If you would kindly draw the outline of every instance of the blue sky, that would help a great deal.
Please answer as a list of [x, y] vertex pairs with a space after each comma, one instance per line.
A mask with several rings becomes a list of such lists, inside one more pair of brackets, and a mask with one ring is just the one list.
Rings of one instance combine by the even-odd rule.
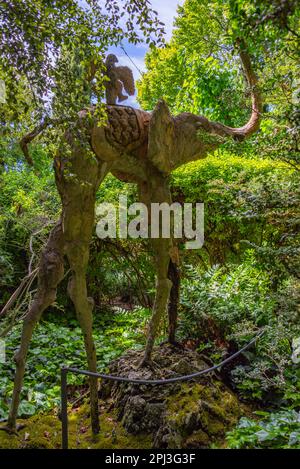
[[[158, 12], [160, 20], [165, 23], [166, 36], [166, 40], [170, 39], [172, 33], [174, 17], [176, 16], [177, 5], [182, 5], [184, 0], [151, 0], [152, 8]], [[140, 44], [135, 46], [124, 41], [123, 44], [127, 53], [141, 71], [145, 71], [144, 58], [148, 48], [148, 46], [144, 44]], [[120, 47], [114, 47], [109, 50], [109, 53], [113, 53], [118, 57], [120, 65], [128, 65], [132, 70], [136, 81], [141, 76]], [[139, 107], [135, 97], [131, 97], [123, 103], [134, 107]]]

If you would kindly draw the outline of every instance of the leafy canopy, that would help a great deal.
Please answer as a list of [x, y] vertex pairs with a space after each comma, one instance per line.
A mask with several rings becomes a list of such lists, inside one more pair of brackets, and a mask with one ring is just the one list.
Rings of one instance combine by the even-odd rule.
[[[109, 0], [86, 0], [85, 2], [57, 0], [2, 0], [0, 7], [0, 38], [1, 44], [0, 67], [0, 78], [6, 83], [6, 106], [1, 106], [1, 120], [3, 125], [9, 120], [15, 122], [24, 122], [25, 115], [37, 118], [53, 111], [51, 107], [52, 101], [56, 98], [55, 106], [58, 114], [67, 116], [80, 109], [80, 106], [90, 104], [91, 86], [89, 79], [89, 69], [92, 62], [101, 72], [104, 55], [109, 46], [119, 43], [122, 38], [132, 43], [139, 43], [145, 39], [149, 44], [162, 43], [164, 34], [163, 25], [158, 19], [157, 14], [151, 7], [149, 0], [122, 0], [118, 2]], [[103, 87], [103, 77], [100, 72], [98, 78], [100, 94]]]
[[244, 91], [243, 76], [235, 48], [236, 40], [242, 37], [252, 58], [254, 68], [259, 76], [259, 83], [265, 103], [261, 131], [250, 140], [239, 146], [239, 152], [257, 151], [259, 146], [263, 155], [279, 158], [299, 166], [299, 119], [300, 113], [299, 60], [300, 44], [299, 21], [300, 15], [299, 2], [273, 0], [269, 2], [258, 0], [251, 1], [229, 0], [186, 0], [183, 6], [179, 8], [172, 39], [165, 48], [158, 47], [151, 49], [146, 58], [147, 71], [139, 84], [139, 100], [143, 108], [152, 109], [159, 98], [165, 98], [175, 115], [181, 112], [191, 112], [204, 115], [211, 119], [220, 121], [232, 126], [241, 126], [247, 119], [251, 105], [249, 101], [249, 90]]

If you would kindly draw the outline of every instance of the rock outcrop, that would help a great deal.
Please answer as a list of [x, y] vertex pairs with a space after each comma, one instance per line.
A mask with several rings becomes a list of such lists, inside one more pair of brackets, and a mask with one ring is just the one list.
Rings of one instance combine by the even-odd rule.
[[[141, 434], [152, 435], [152, 448], [207, 448], [214, 444], [221, 445], [226, 431], [236, 424], [239, 418], [245, 410], [236, 397], [222, 382], [216, 374], [209, 373], [192, 381], [163, 385], [141, 385], [104, 381], [101, 385], [100, 395], [103, 400], [111, 399], [111, 408], [116, 414], [118, 420], [128, 433], [135, 435]], [[153, 361], [155, 365], [151, 368], [138, 368], [144, 352], [140, 351], [131, 351], [112, 363], [109, 369], [110, 374], [137, 379], [163, 379], [193, 373], [208, 367], [199, 354], [191, 351], [178, 349], [168, 345], [154, 348]]]

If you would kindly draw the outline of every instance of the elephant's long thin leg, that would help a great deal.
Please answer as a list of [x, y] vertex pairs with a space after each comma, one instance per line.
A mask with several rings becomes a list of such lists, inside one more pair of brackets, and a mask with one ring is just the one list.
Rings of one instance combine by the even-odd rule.
[[[92, 334], [92, 329], [93, 319], [92, 315], [93, 305], [93, 300], [87, 296], [87, 291], [85, 271], [82, 269], [82, 265], [78, 265], [74, 260], [73, 254], [67, 254], [68, 256], [73, 275], [69, 283], [68, 290], [75, 307], [78, 320], [83, 333], [89, 371], [93, 372], [97, 372], [97, 360], [95, 347]], [[97, 379], [90, 377], [90, 400], [91, 416], [92, 430], [93, 434], [98, 434], [100, 429], [99, 424], [98, 395], [98, 384]], [[83, 246], [84, 251], [88, 249], [88, 245], [85, 249]]]
[[45, 309], [55, 301], [57, 287], [63, 277], [64, 268], [63, 263], [63, 236], [60, 221], [52, 231], [46, 246], [43, 251], [39, 265], [38, 288], [33, 302], [24, 320], [20, 346], [15, 355], [16, 369], [14, 384], [13, 395], [7, 425], [7, 430], [11, 432], [16, 431], [16, 422], [25, 369], [26, 358], [31, 338], [35, 327]]
[[168, 277], [169, 256], [170, 240], [168, 239], [153, 239], [152, 243], [155, 256], [155, 261], [157, 273], [156, 292], [154, 304], [152, 312], [152, 316], [149, 324], [147, 340], [144, 356], [142, 363], [143, 366], [151, 363], [151, 355], [159, 326], [161, 320], [166, 311], [172, 284]]
[[[155, 259], [155, 264], [157, 277], [156, 286], [156, 294], [152, 312], [152, 316], [149, 325], [146, 346], [144, 356], [141, 365], [146, 365], [151, 363], [151, 356], [155, 340], [161, 319], [166, 313], [172, 283], [168, 277], [168, 271], [171, 253], [173, 245], [171, 232], [169, 238], [163, 238], [162, 227], [163, 220], [161, 216], [158, 221], [159, 232], [157, 238], [152, 238], [151, 242]], [[151, 203], [171, 203], [171, 196], [167, 178], [166, 178], [159, 172], [156, 169], [152, 168], [148, 183], [141, 183], [139, 189], [141, 201], [147, 204], [149, 216], [149, 222], [153, 222], [151, 207]]]
[[180, 287], [180, 273], [179, 266], [174, 262], [170, 259], [168, 271], [168, 277], [171, 281], [172, 285], [168, 307], [169, 326], [168, 329], [168, 343], [175, 345], [179, 345], [176, 341], [176, 333], [178, 314], [179, 293]]
[[[68, 170], [77, 176], [73, 179], [65, 178], [65, 174], [58, 182], [64, 208], [63, 219], [65, 239], [65, 253], [68, 259], [72, 274], [68, 287], [69, 294], [74, 304], [78, 320], [83, 333], [89, 371], [97, 372], [97, 363], [95, 347], [92, 335], [92, 319], [93, 301], [87, 297], [86, 273], [89, 259], [89, 245], [91, 241], [94, 224], [94, 213], [96, 192], [101, 181], [107, 172], [106, 166], [98, 162], [93, 153], [88, 152], [84, 144], [84, 140], [71, 133], [67, 136], [73, 151], [68, 160], [69, 165]], [[92, 430], [93, 434], [99, 433], [98, 386], [96, 378], [90, 378], [90, 402]]]
[[[79, 323], [83, 333], [89, 371], [97, 372], [97, 363], [95, 347], [92, 335], [92, 311], [93, 300], [87, 297], [86, 273], [89, 259], [89, 248], [94, 227], [96, 191], [109, 170], [109, 165], [97, 160], [94, 153], [90, 151], [83, 135], [69, 132], [66, 136], [72, 150], [67, 159], [67, 166], [64, 160], [65, 155], [62, 151], [58, 168], [66, 168], [57, 178], [57, 183], [63, 203], [63, 221], [65, 241], [65, 253], [68, 259], [72, 273], [72, 278], [69, 284], [68, 291], [75, 307]], [[92, 429], [94, 434], [99, 433], [98, 390], [97, 379], [90, 378], [90, 398]]]

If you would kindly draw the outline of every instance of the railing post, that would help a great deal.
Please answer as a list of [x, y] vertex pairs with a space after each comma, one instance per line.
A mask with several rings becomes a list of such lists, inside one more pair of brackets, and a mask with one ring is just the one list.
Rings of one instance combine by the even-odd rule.
[[64, 368], [61, 368], [61, 411], [62, 433], [62, 449], [68, 449], [68, 425], [67, 392], [67, 376], [68, 370], [66, 367], [62, 367]]

